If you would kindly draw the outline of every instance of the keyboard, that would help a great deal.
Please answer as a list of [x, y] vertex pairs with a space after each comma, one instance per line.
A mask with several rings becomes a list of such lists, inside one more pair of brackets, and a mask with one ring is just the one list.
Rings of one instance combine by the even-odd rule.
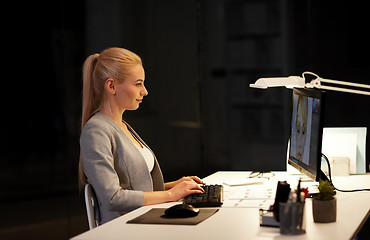
[[204, 193], [200, 194], [196, 194], [188, 195], [188, 196], [184, 198], [183, 203], [185, 204], [189, 204], [195, 207], [218, 207], [222, 205], [223, 203], [223, 186], [221, 185], [203, 185], [205, 186], [200, 186], [204, 189]]

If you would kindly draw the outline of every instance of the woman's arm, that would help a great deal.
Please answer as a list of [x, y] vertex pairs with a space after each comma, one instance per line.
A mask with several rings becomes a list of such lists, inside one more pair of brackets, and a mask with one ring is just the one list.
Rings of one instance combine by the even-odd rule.
[[[146, 192], [144, 194], [144, 205], [149, 205], [163, 203], [173, 201], [177, 201], [191, 194], [200, 194], [204, 192], [203, 188], [202, 188], [197, 184], [203, 182], [199, 178], [195, 177], [184, 177], [178, 180], [167, 184], [167, 185], [172, 187], [169, 189], [164, 191]], [[193, 179], [197, 179], [197, 182]]]

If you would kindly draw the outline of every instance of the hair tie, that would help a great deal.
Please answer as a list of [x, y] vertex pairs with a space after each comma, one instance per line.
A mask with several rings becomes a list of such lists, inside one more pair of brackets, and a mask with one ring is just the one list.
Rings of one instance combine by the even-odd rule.
[[92, 55], [93, 57], [93, 61], [92, 62], [94, 70], [95, 68], [95, 67], [99, 59], [100, 54], [96, 53]]
[[93, 53], [94, 60], [98, 60], [98, 59], [100, 55], [99, 53], [95, 53], [94, 55]]

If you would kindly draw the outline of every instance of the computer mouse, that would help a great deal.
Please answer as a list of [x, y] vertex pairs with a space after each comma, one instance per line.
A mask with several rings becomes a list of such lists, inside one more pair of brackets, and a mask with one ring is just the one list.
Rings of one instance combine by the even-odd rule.
[[192, 205], [188, 204], [177, 204], [179, 205], [175, 205], [165, 210], [165, 215], [166, 217], [175, 218], [180, 218], [193, 217], [198, 215], [200, 210], [198, 208], [194, 208]]

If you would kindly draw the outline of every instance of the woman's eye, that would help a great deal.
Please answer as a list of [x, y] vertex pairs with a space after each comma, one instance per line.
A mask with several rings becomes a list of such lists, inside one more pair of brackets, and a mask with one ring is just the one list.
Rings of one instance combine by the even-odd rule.
[[142, 86], [143, 85], [143, 81], [138, 81], [134, 84], [137, 86]]

